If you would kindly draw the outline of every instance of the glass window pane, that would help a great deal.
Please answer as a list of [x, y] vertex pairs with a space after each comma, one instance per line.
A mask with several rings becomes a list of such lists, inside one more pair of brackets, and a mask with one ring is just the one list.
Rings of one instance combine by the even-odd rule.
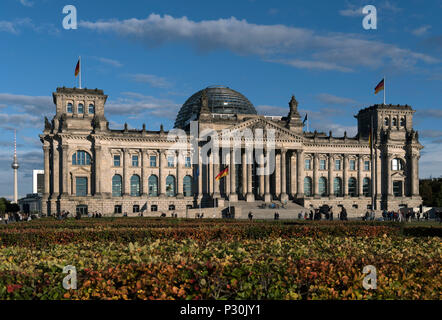
[[192, 196], [192, 178], [189, 176], [185, 176], [183, 180], [183, 190], [184, 196], [189, 197], [187, 196]]
[[353, 178], [349, 178], [348, 183], [348, 194], [353, 197], [357, 196], [356, 195], [356, 192], [357, 188], [356, 179], [352, 177]]
[[341, 197], [342, 195], [342, 180], [338, 177], [337, 176], [334, 180], [334, 195], [338, 197]]
[[88, 114], [89, 113], [90, 114], [94, 114], [95, 113], [95, 109], [93, 104], [89, 104]]
[[176, 195], [175, 188], [175, 177], [170, 175], [166, 177], [166, 195], [169, 196], [174, 196]]
[[326, 196], [327, 194], [327, 179], [324, 177], [320, 177], [319, 180], [318, 189], [320, 197], [321, 196]]
[[339, 159], [335, 160], [335, 170], [341, 170], [341, 161], [342, 160]]
[[304, 182], [304, 192], [305, 196], [309, 196], [308, 197], [312, 195], [312, 182], [310, 177], [305, 177]]
[[135, 155], [133, 156], [132, 157], [132, 166], [134, 167], [138, 167], [138, 157], [139, 156]]
[[76, 177], [76, 196], [86, 196], [87, 194], [87, 178], [85, 177]]
[[78, 112], [79, 114], [83, 114], [84, 112], [84, 105], [80, 103], [79, 105], [78, 103]]
[[114, 165], [115, 167], [119, 167], [120, 165], [120, 156], [118, 155], [114, 155]]
[[140, 177], [137, 175], [133, 175], [130, 180], [131, 190], [131, 196], [140, 196]]
[[326, 160], [322, 159], [320, 161], [320, 170], [326, 170]]
[[156, 164], [156, 156], [150, 156], [150, 167], [154, 167], [158, 166]]
[[120, 197], [122, 194], [122, 177], [119, 175], [114, 175], [114, 177], [112, 179], [112, 196], [116, 197]]
[[153, 175], [151, 175], [148, 180], [148, 184], [149, 196], [154, 196], [154, 197], [158, 196], [158, 180], [157, 176]]

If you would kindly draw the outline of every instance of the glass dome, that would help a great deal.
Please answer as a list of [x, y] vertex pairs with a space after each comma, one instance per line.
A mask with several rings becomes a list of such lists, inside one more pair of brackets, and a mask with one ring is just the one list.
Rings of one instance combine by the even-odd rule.
[[[205, 89], [208, 102], [209, 109], [212, 113], [219, 114], [257, 114], [257, 113], [253, 105], [245, 96], [240, 93], [225, 86], [210, 86]], [[181, 108], [177, 116], [175, 123], [175, 128], [183, 128], [188, 125], [190, 121], [198, 119], [201, 106], [200, 101], [203, 90], [200, 90], [187, 99]]]

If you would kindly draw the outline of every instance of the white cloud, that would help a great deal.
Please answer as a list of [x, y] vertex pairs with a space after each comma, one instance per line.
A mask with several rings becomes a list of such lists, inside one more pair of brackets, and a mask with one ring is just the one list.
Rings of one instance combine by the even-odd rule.
[[340, 97], [329, 94], [323, 93], [319, 94], [317, 96], [318, 100], [325, 104], [344, 105], [354, 104], [358, 103], [354, 100], [349, 98]]
[[110, 65], [116, 67], [122, 67], [123, 65], [123, 64], [116, 60], [102, 57], [92, 57], [95, 59], [101, 62], [102, 63]]
[[124, 96], [119, 98], [114, 101], [112, 99], [106, 103], [106, 114], [113, 115], [123, 115], [127, 116], [136, 115], [140, 117], [143, 114], [152, 115], [173, 120], [176, 116], [180, 107], [180, 105], [172, 101], [165, 99], [159, 99], [154, 97], [132, 92], [125, 92], [121, 94]]
[[200, 51], [228, 50], [241, 55], [257, 55], [269, 61], [283, 63], [300, 68], [347, 72], [359, 67], [380, 68], [385, 66], [394, 67], [401, 70], [412, 68], [419, 63], [439, 63], [438, 59], [390, 44], [373, 40], [365, 40], [362, 35], [339, 33], [330, 33], [320, 34], [310, 29], [290, 27], [283, 25], [261, 25], [252, 23], [232, 17], [227, 19], [207, 20], [196, 22], [185, 17], [177, 18], [167, 15], [150, 14], [147, 18], [143, 19], [134, 18], [125, 20], [91, 21], [81, 21], [80, 26], [94, 31], [112, 33], [141, 42], [150, 47], [176, 42], [190, 45]]
[[51, 97], [47, 96], [33, 96], [21, 95], [5, 93], [0, 93], [0, 104], [10, 106], [17, 107], [21, 112], [25, 111], [30, 112], [34, 114], [36, 113], [41, 114], [45, 114], [49, 113], [54, 110], [54, 105]]
[[426, 34], [427, 32], [431, 27], [432, 26], [426, 25], [424, 26], [422, 26], [413, 30], [412, 29], [412, 34], [418, 36], [422, 36]]
[[26, 0], [19, 0], [20, 2], [23, 6], [32, 7], [34, 3], [32, 1]]
[[171, 85], [165, 78], [156, 76], [156, 75], [147, 74], [143, 74], [139, 73], [140, 74], [128, 74], [125, 76], [129, 78], [133, 81], [143, 83], [148, 83], [150, 86], [158, 88], [166, 88], [171, 86]]
[[339, 13], [341, 16], [354, 17], [358, 17], [363, 15], [362, 10], [364, 8], [360, 7], [350, 7], [339, 11]]

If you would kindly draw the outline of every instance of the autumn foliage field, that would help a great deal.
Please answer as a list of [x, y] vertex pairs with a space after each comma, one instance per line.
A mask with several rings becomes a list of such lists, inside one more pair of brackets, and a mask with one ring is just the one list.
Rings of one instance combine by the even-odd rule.
[[[0, 226], [0, 299], [387, 299], [442, 299], [442, 227], [436, 224], [405, 224], [381, 222], [342, 221], [279, 221], [273, 222], [255, 221], [134, 218], [112, 218], [72, 220], [56, 220], [48, 218]], [[367, 264], [377, 268], [377, 290], [365, 290], [361, 282], [365, 276], [362, 271]], [[64, 276], [63, 268], [68, 265], [75, 266], [77, 273], [77, 290], [65, 290], [62, 285]]]

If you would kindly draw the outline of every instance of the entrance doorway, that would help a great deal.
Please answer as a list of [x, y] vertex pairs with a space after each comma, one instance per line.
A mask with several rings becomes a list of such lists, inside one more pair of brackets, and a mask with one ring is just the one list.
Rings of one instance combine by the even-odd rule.
[[79, 215], [87, 215], [88, 213], [88, 209], [87, 205], [78, 205], [76, 208], [76, 214]]

